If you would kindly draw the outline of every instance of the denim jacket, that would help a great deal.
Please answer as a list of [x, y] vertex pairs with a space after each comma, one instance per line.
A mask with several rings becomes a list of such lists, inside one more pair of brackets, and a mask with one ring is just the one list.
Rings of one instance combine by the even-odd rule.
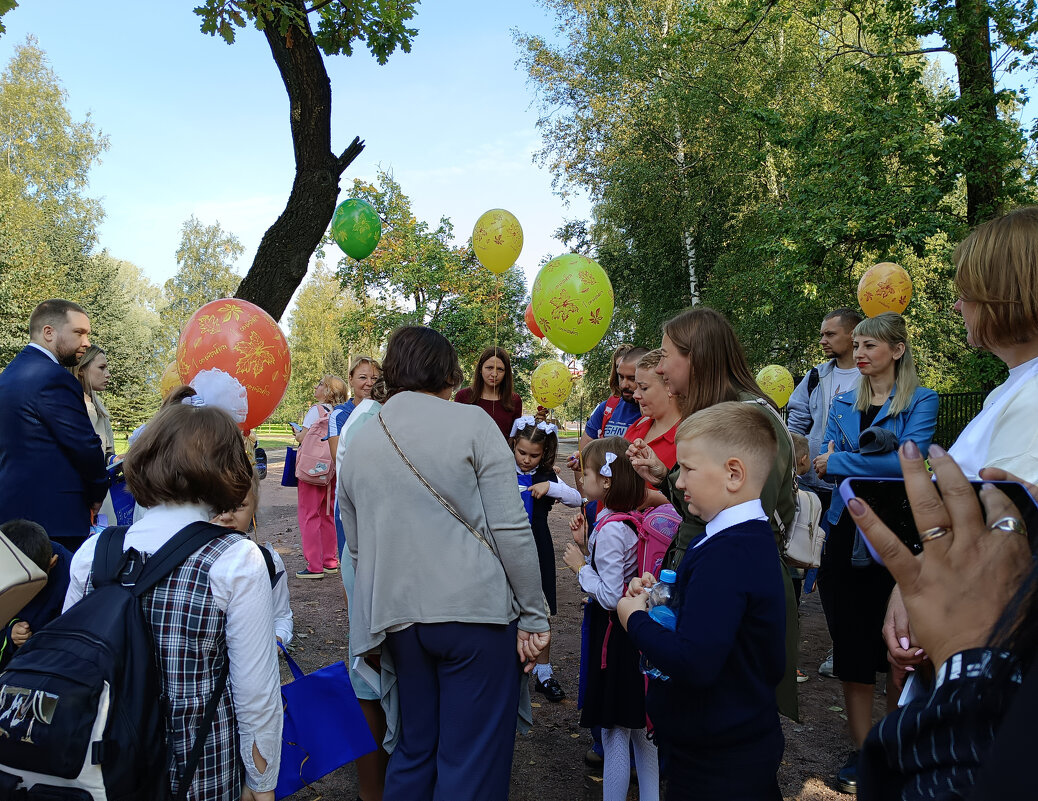
[[[836, 449], [829, 457], [827, 465], [827, 477], [837, 483], [844, 478], [856, 476], [879, 477], [900, 477], [902, 473], [897, 453], [862, 454], [857, 450], [861, 428], [861, 413], [855, 407], [857, 391], [850, 391], [836, 396], [831, 405], [825, 433], [822, 442], [821, 454], [826, 452], [831, 441]], [[889, 415], [889, 406], [896, 390], [896, 384], [890, 396], [881, 408], [872, 425], [893, 431], [899, 444], [909, 439], [916, 443], [925, 457], [935, 431], [939, 396], [931, 389], [917, 388], [909, 405], [896, 416]], [[839, 492], [834, 492], [828, 516], [829, 523], [836, 524], [846, 504]]]

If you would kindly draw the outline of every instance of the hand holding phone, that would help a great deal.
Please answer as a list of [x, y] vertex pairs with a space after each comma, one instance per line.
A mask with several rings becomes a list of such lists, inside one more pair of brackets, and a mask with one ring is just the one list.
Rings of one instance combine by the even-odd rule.
[[290, 422], [289, 424], [292, 429], [295, 433], [300, 433], [298, 432], [302, 431], [302, 427], [298, 424], [294, 422]]
[[936, 666], [944, 663], [952, 654], [988, 643], [993, 628], [1033, 563], [1028, 539], [1012, 527], [995, 526], [1008, 518], [1022, 522], [1029, 517], [1024, 508], [1015, 507], [1004, 493], [988, 487], [982, 490], [980, 504], [958, 465], [940, 447], [930, 447], [930, 460], [938, 480], [935, 486], [916, 447], [906, 442], [899, 455], [915, 525], [919, 530], [946, 529], [944, 534], [927, 540], [923, 557], [915, 557], [883, 520], [882, 510], [870, 508], [861, 498], [850, 497], [847, 509], [872, 546], [885, 557], [886, 564], [900, 588], [914, 637]]

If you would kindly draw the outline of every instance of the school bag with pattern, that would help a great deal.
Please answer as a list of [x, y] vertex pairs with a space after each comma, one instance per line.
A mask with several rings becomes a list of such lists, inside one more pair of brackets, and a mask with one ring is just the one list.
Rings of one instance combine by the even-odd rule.
[[312, 485], [323, 486], [331, 485], [334, 475], [334, 467], [327, 440], [329, 424], [329, 410], [325, 405], [318, 406], [319, 418], [307, 429], [296, 455], [296, 476], [298, 480]]
[[615, 512], [599, 519], [598, 523], [615, 521], [625, 522], [633, 528], [638, 535], [637, 556], [637, 575], [641, 576], [648, 571], [658, 578], [661, 570], [664, 557], [682, 521], [681, 516], [672, 504], [667, 503], [641, 512], [634, 510], [625, 513]]
[[[151, 631], [139, 599], [196, 552], [228, 529], [199, 521], [180, 531], [145, 561], [135, 549], [122, 552], [126, 527], [110, 527], [99, 535], [91, 572], [93, 591], [30, 638], [0, 675], [0, 801], [165, 801], [170, 796], [166, 712]], [[227, 682], [226, 662], [205, 709], [178, 786], [178, 800], [185, 798]]]

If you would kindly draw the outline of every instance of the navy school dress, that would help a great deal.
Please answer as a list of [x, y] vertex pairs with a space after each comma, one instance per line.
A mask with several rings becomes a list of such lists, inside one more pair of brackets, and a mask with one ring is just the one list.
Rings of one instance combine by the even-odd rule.
[[557, 477], [552, 469], [539, 467], [529, 474], [516, 471], [520, 492], [531, 526], [537, 550], [542, 589], [551, 615], [557, 614], [556, 567], [556, 558], [548, 522], [548, 513], [557, 499], [546, 495], [535, 500], [528, 488], [543, 481], [558, 482]]
[[[646, 728], [645, 689], [645, 677], [639, 667], [640, 654], [618, 619], [615, 611], [608, 611], [593, 598], [589, 598], [586, 609], [586, 620], [588, 629], [587, 648], [581, 661], [586, 667], [586, 685], [583, 693], [580, 725], [585, 728], [599, 727], [604, 728], [622, 727], [634, 729]], [[590, 565], [597, 570], [595, 548], [593, 546]]]

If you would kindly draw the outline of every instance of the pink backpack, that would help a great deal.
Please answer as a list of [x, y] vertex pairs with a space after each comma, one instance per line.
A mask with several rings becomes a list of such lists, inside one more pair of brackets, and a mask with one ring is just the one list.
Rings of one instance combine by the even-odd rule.
[[319, 418], [307, 430], [297, 452], [295, 474], [298, 480], [312, 485], [329, 486], [332, 482], [334, 475], [334, 466], [327, 441], [330, 409], [323, 405], [319, 407]]
[[662, 561], [682, 521], [682, 517], [672, 504], [664, 504], [641, 512], [635, 510], [624, 513], [613, 513], [599, 519], [598, 523], [617, 521], [630, 522], [638, 535], [637, 558], [637, 576], [650, 572], [658, 578], [662, 567]]

